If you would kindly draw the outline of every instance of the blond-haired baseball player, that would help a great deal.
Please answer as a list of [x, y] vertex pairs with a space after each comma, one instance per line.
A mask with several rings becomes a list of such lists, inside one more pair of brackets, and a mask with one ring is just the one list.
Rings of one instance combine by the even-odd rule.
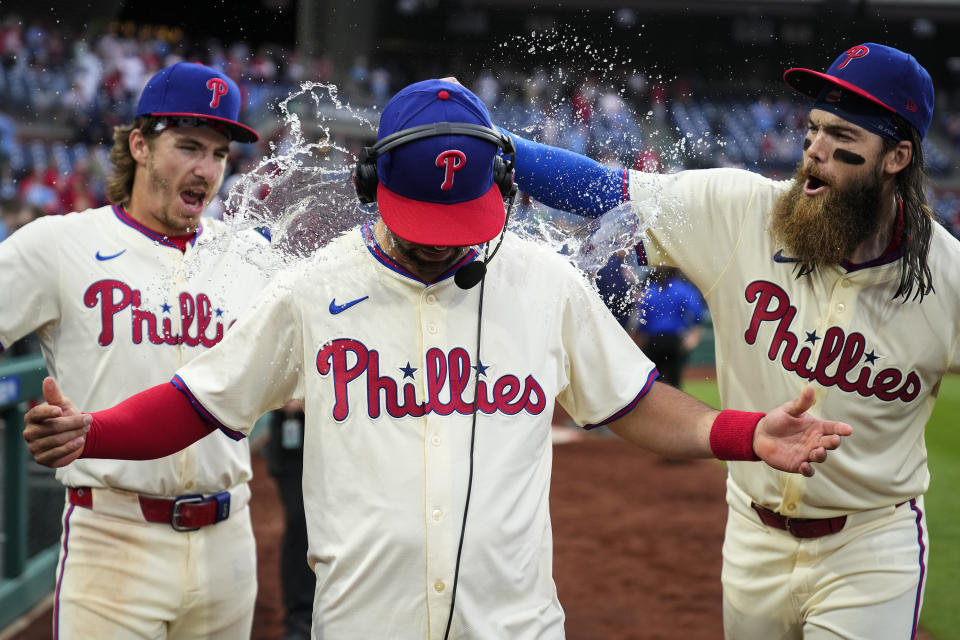
[[[674, 456], [761, 459], [785, 471], [809, 473], [850, 430], [849, 425], [809, 418], [809, 391], [770, 413], [718, 412], [655, 380], [657, 372], [615, 321], [588, 282], [560, 255], [505, 233], [505, 199], [515, 194], [510, 165], [496, 154], [511, 151], [509, 139], [491, 128], [489, 113], [476, 96], [458, 85], [432, 79], [405, 87], [384, 107], [376, 145], [363, 150], [355, 172], [358, 197], [378, 202], [381, 218], [340, 236], [305, 265], [279, 278], [217, 347], [183, 367], [173, 379], [95, 416], [79, 415], [47, 379], [51, 403], [32, 409], [24, 435], [38, 462], [63, 465], [79, 457], [151, 457], [176, 449], [217, 429], [241, 438], [260, 415], [294, 397], [306, 401], [303, 486], [309, 536], [309, 560], [317, 575], [313, 636], [317, 639], [563, 638], [563, 616], [553, 581], [548, 495], [551, 464], [551, 416], [555, 398], [584, 427], [606, 424], [628, 440]], [[490, 242], [494, 246], [480, 254], [474, 246]], [[163, 422], [178, 428], [157, 432]], [[121, 438], [132, 427], [140, 435]]]
[[[236, 121], [242, 100], [237, 85], [221, 72], [195, 63], [179, 63], [160, 70], [144, 88], [133, 123], [115, 129], [109, 192], [113, 206], [36, 220], [0, 244], [0, 285], [5, 301], [0, 307], [0, 349], [33, 330], [38, 333], [49, 372], [63, 382], [63, 390], [85, 411], [105, 408], [136, 391], [168, 379], [180, 367], [219, 342], [265, 283], [265, 277], [242, 257], [250, 249], [261, 251], [266, 241], [257, 234], [237, 237], [232, 243], [219, 242], [225, 229], [222, 222], [200, 217], [222, 182], [231, 141], [255, 142], [257, 133]], [[183, 638], [236, 640], [250, 634], [256, 587], [255, 548], [247, 505], [251, 473], [248, 446], [218, 434], [177, 453], [152, 461], [84, 460], [57, 471], [57, 479], [67, 487], [54, 607], [53, 636], [59, 639]]]
[[960, 257], [960, 243], [935, 221], [925, 199], [922, 142], [933, 118], [933, 86], [929, 75], [913, 56], [888, 46], [868, 42], [844, 50], [825, 73], [791, 68], [784, 77], [789, 86], [814, 99], [799, 166], [792, 180], [774, 181], [744, 170], [718, 169], [663, 175], [608, 171], [585, 158], [518, 139], [517, 174], [521, 185], [550, 205], [596, 214], [628, 198], [644, 216], [653, 202], [660, 215], [638, 249], [651, 264], [679, 265], [705, 295], [714, 320], [719, 385], [724, 405], [757, 408], [788, 398], [812, 384], [819, 402], [813, 412], [845, 420], [858, 430], [813, 478], [788, 475], [762, 465], [730, 463], [727, 498], [730, 508], [723, 552], [724, 624], [728, 639], [815, 638], [909, 639], [915, 635], [926, 575], [928, 540], [923, 495], [930, 483], [923, 433], [945, 373], [960, 372], [960, 296], [955, 285]]

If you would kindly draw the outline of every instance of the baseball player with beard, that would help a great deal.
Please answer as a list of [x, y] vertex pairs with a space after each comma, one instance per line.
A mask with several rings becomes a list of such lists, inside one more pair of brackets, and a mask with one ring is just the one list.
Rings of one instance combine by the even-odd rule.
[[728, 639], [817, 638], [906, 639], [914, 636], [922, 601], [929, 549], [923, 495], [930, 482], [923, 434], [944, 374], [960, 371], [960, 295], [955, 285], [960, 261], [960, 244], [934, 220], [925, 198], [922, 141], [932, 121], [933, 89], [930, 76], [911, 55], [885, 45], [866, 43], [844, 50], [826, 72], [790, 68], [783, 78], [793, 88], [814, 99], [800, 163], [793, 180], [777, 182], [743, 170], [717, 169], [657, 175], [609, 170], [586, 158], [516, 138], [518, 184], [548, 205], [596, 215], [629, 198], [638, 215], [660, 214], [638, 248], [648, 263], [680, 266], [705, 295], [715, 323], [719, 386], [724, 406], [756, 408], [791, 397], [808, 384], [816, 389], [817, 412], [842, 419], [858, 430], [813, 478], [788, 475], [765, 466], [730, 462], [728, 480], [729, 515], [723, 551], [724, 625]]
[[511, 167], [497, 153], [511, 150], [507, 137], [492, 129], [488, 111], [476, 96], [457, 84], [429, 79], [404, 88], [383, 108], [376, 145], [363, 150], [355, 172], [359, 198], [378, 202], [380, 217], [333, 240], [306, 264], [281, 276], [218, 346], [184, 366], [173, 378], [105, 411], [81, 416], [47, 379], [48, 403], [30, 410], [24, 435], [37, 461], [55, 466], [102, 457], [156, 457], [218, 430], [242, 438], [260, 415], [292, 398], [305, 400], [303, 488], [309, 539], [308, 558], [317, 575], [312, 636], [317, 639], [563, 638], [563, 615], [553, 581], [548, 494], [551, 464], [551, 415], [555, 399], [585, 428], [606, 424], [627, 440], [674, 457], [761, 458], [779, 469], [809, 474], [851, 427], [808, 417], [810, 390], [770, 413], [718, 412], [655, 380], [657, 372], [615, 321], [583, 277], [557, 253], [505, 233], [505, 199], [515, 195]]
[[[265, 283], [265, 276], [243, 257], [251, 251], [263, 253], [267, 241], [255, 233], [226, 242], [224, 223], [200, 216], [222, 183], [230, 141], [257, 141], [257, 133], [237, 121], [241, 100], [238, 86], [222, 73], [200, 64], [180, 63], [161, 70], [145, 85], [133, 123], [115, 128], [109, 194], [113, 206], [36, 220], [0, 244], [0, 287], [7, 302], [0, 307], [0, 349], [33, 330], [38, 333], [49, 372], [63, 381], [63, 390], [84, 410], [104, 409], [136, 391], [168, 379], [178, 368], [219, 342]], [[54, 638], [193, 638], [233, 640], [249, 636], [256, 590], [255, 547], [247, 504], [251, 471], [248, 446], [219, 434], [158, 460], [133, 462], [88, 458], [56, 472], [67, 491], [54, 605]], [[165, 422], [157, 426], [163, 431], [175, 426]]]

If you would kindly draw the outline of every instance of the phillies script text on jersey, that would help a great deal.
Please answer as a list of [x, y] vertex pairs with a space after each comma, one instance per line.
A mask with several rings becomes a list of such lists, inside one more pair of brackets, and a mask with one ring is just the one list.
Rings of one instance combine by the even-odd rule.
[[[344, 421], [349, 415], [348, 384], [366, 374], [367, 407], [370, 418], [378, 418], [381, 412], [381, 390], [388, 415], [397, 418], [408, 416], [419, 417], [429, 413], [448, 415], [454, 412], [469, 414], [473, 412], [473, 402], [462, 397], [470, 385], [471, 369], [479, 368], [481, 376], [484, 369], [480, 363], [473, 365], [466, 350], [460, 347], [453, 348], [447, 355], [439, 348], [427, 349], [425, 367], [428, 399], [422, 403], [417, 402], [415, 385], [411, 382], [404, 383], [401, 398], [398, 382], [392, 378], [380, 375], [379, 354], [355, 339], [341, 338], [329, 342], [319, 350], [316, 362], [318, 372], [325, 377], [332, 372], [335, 394], [333, 417], [338, 421]], [[541, 386], [532, 375], [528, 375], [522, 385], [518, 376], [507, 374], [497, 379], [490, 388], [486, 381], [480, 379], [477, 384], [477, 410], [489, 414], [497, 412], [512, 415], [525, 411], [530, 414], [540, 414], [546, 406], [546, 398]], [[441, 400], [441, 392], [445, 387], [449, 389], [449, 401]]]
[[[132, 323], [131, 336], [133, 344], [140, 344], [143, 339], [143, 328], [145, 324], [148, 340], [153, 344], [162, 344], [212, 347], [222, 340], [225, 326], [219, 321], [213, 326], [214, 336], [207, 336], [214, 315], [223, 315], [221, 309], [213, 309], [209, 297], [201, 292], [195, 297], [185, 291], [179, 294], [180, 327], [182, 334], [173, 334], [173, 320], [165, 316], [160, 323], [162, 334], [158, 333], [158, 318], [154, 313], [141, 309], [141, 292], [120, 281], [107, 279], [93, 283], [84, 294], [84, 303], [89, 309], [99, 306], [101, 317], [101, 331], [97, 341], [102, 347], [111, 344], [114, 338], [114, 315], [132, 305], [131, 314]], [[193, 336], [190, 331], [196, 320], [196, 329]], [[169, 305], [164, 305], [164, 310], [169, 311]]]
[[[859, 332], [846, 334], [843, 329], [834, 326], [826, 330], [817, 362], [810, 368], [807, 363], [814, 349], [805, 345], [798, 350], [800, 337], [789, 329], [797, 313], [797, 308], [791, 305], [788, 293], [777, 285], [767, 281], [754, 281], [747, 286], [745, 293], [747, 302], [756, 304], [750, 323], [744, 337], [748, 344], [755, 345], [760, 327], [765, 322], [777, 322], [767, 355], [774, 362], [782, 349], [781, 365], [787, 370], [826, 387], [835, 386], [846, 392], [856, 392], [865, 398], [874, 395], [885, 402], [900, 399], [907, 403], [917, 398], [921, 388], [919, 376], [911, 370], [905, 377], [901, 370], [894, 368], [881, 369], [870, 381], [873, 369], [865, 364], [855, 371], [866, 351], [866, 338]], [[866, 362], [871, 363], [876, 357], [866, 353]], [[835, 363], [837, 368], [833, 374], [826, 372]]]

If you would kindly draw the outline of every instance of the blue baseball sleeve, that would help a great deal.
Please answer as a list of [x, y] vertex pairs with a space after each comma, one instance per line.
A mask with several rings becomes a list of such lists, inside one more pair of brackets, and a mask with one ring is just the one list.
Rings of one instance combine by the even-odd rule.
[[515, 179], [520, 188], [547, 206], [589, 217], [597, 217], [628, 199], [628, 170], [609, 168], [583, 155], [524, 139], [510, 132], [504, 131], [514, 142], [516, 148]]

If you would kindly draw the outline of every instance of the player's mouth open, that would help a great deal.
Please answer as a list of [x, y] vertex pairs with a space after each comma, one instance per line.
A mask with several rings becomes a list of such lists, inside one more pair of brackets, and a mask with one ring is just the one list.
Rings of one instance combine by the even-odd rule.
[[180, 193], [181, 200], [192, 213], [200, 214], [204, 207], [206, 194], [204, 191], [188, 189]]
[[830, 185], [822, 179], [812, 175], [808, 175], [804, 185], [804, 193], [810, 196], [817, 195], [824, 192]]

